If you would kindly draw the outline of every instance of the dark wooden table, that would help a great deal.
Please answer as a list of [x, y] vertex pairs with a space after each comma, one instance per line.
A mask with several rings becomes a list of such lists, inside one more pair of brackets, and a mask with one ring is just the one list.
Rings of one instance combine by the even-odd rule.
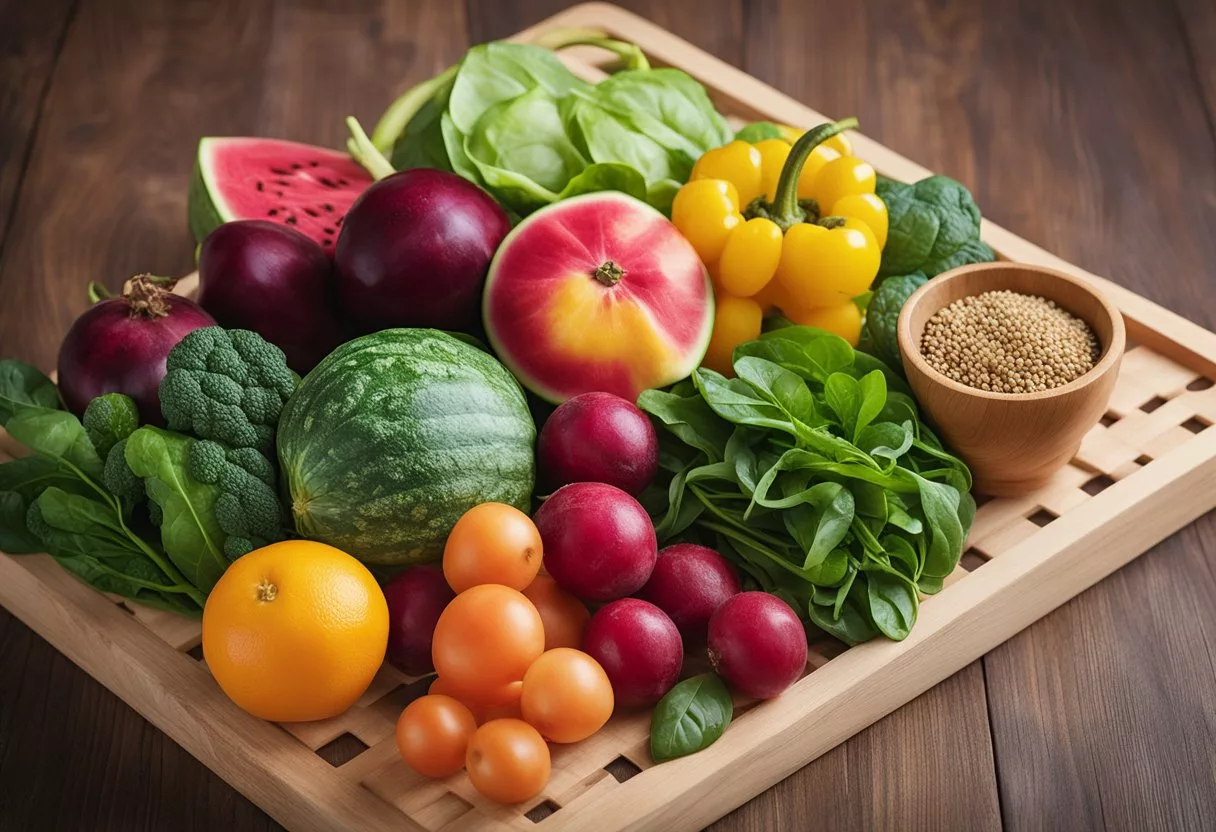
[[[1216, 9], [1211, 0], [952, 0], [907, 1], [625, 2], [680, 35], [828, 114], [858, 114], [868, 135], [973, 188], [986, 216], [1089, 270], [1103, 274], [1211, 328], [1216, 322]], [[134, 272], [177, 274], [191, 270], [193, 249], [185, 227], [185, 198], [196, 140], [203, 135], [268, 135], [338, 146], [348, 112], [371, 124], [396, 92], [453, 64], [470, 44], [510, 34], [562, 8], [562, 2], [347, 0], [0, 0], [0, 354], [52, 367], [60, 336], [85, 306], [84, 283], [93, 278], [115, 287]], [[1216, 514], [1207, 516], [977, 662], [722, 820], [719, 829], [1209, 829], [1216, 828]], [[0, 829], [271, 829], [275, 823], [7, 613], [0, 610]]]

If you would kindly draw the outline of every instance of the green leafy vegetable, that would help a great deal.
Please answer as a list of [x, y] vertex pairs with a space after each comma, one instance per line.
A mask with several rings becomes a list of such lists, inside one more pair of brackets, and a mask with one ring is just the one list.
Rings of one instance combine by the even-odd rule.
[[685, 680], [674, 686], [657, 704], [652, 718], [651, 739], [652, 757], [659, 762], [690, 754], [706, 748], [718, 739], [730, 723], [733, 715], [733, 703], [727, 687], [716, 673], [706, 673]]
[[875, 291], [866, 315], [866, 328], [874, 348], [882, 359], [897, 367], [902, 365], [897, 336], [897, 322], [903, 304], [928, 279], [921, 271], [910, 274], [891, 277], [883, 281]]
[[753, 122], [740, 129], [735, 135], [735, 140], [742, 141], [753, 144], [764, 140], [785, 138], [780, 126], [770, 122]]
[[235, 559], [255, 549], [283, 539], [284, 518], [282, 507], [275, 491], [276, 472], [268, 460], [254, 449], [248, 448], [231, 449], [214, 442], [197, 439], [190, 447], [188, 453], [188, 474], [201, 483], [219, 488], [214, 505], [215, 520], [225, 535], [222, 546], [226, 558]]
[[817, 627], [851, 644], [883, 634], [892, 639], [904, 639], [916, 621], [919, 594], [937, 592], [958, 562], [974, 513], [969, 470], [922, 423], [904, 382], [876, 358], [856, 352], [840, 337], [812, 328], [791, 326], [774, 330], [735, 349], [733, 380], [703, 368], [694, 373], [693, 385], [643, 393], [638, 402], [662, 427], [660, 463], [664, 478], [644, 496], [663, 542], [679, 536], [716, 546], [763, 589], [783, 597]]
[[34, 367], [21, 361], [6, 359], [0, 361], [0, 425], [5, 424], [14, 414], [27, 407], [55, 410], [62, 409], [59, 393], [53, 382]]
[[969, 241], [979, 240], [980, 212], [970, 192], [960, 183], [948, 177], [937, 175], [928, 177], [910, 185], [884, 180], [876, 190], [887, 206], [890, 222], [887, 242], [883, 250], [879, 276], [906, 274], [916, 271], [936, 274], [941, 270], [938, 265], [952, 257]]

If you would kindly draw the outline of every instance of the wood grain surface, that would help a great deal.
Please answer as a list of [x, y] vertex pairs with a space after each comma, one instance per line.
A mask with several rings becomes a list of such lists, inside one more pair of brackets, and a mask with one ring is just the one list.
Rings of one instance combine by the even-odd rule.
[[[972, 187], [987, 217], [1085, 268], [1113, 279], [1210, 328], [1216, 326], [1216, 61], [1216, 7], [1204, 0], [1146, 3], [1129, 0], [917, 0], [843, 4], [821, 0], [622, 2], [703, 48], [830, 115], [856, 114], [873, 138]], [[0, 0], [0, 354], [52, 368], [59, 338], [85, 304], [83, 283], [94, 278], [114, 288], [134, 272], [183, 273], [192, 263], [184, 204], [194, 145], [201, 134], [263, 134], [337, 145], [348, 113], [370, 125], [394, 94], [454, 63], [470, 43], [506, 36], [562, 8], [566, 3], [483, 0], [248, 0]], [[1216, 519], [1210, 514], [963, 671], [715, 824], [714, 829], [1211, 829], [1216, 823]], [[271, 820], [13, 618], [0, 609], [0, 829], [274, 829]]]

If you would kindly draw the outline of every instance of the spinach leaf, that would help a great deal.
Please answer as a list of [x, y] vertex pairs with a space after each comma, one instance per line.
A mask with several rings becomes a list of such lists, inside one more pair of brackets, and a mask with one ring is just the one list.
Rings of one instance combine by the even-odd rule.
[[898, 641], [906, 638], [916, 620], [919, 603], [916, 585], [904, 576], [894, 571], [869, 563], [863, 563], [862, 569], [866, 577], [868, 603], [870, 607], [870, 618], [878, 629], [889, 638]]
[[704, 88], [683, 71], [670, 68], [657, 68], [616, 73], [594, 87], [594, 99], [597, 104], [617, 114], [638, 132], [647, 136], [664, 147], [680, 153], [686, 166], [677, 172], [676, 177], [686, 181], [695, 160], [706, 151], [728, 143], [732, 138], [732, 133], [724, 118], [715, 110]]
[[813, 424], [816, 420], [814, 399], [802, 377], [766, 359], [743, 356], [734, 362], [735, 372], [760, 395], [779, 407], [791, 422], [796, 421]]
[[928, 278], [921, 272], [886, 278], [876, 289], [866, 316], [866, 329], [872, 342], [879, 352], [880, 357], [896, 366], [902, 366], [902, 359], [898, 344], [897, 331], [898, 317], [904, 303]]
[[703, 452], [712, 462], [723, 459], [724, 448], [732, 433], [732, 426], [721, 419], [700, 395], [682, 396], [659, 390], [646, 390], [641, 393], [637, 402], [638, 407], [658, 419], [669, 431], [686, 444]]
[[761, 335], [760, 341], [779, 340], [793, 342], [801, 351], [801, 359], [809, 369], [812, 380], [824, 384], [832, 373], [843, 371], [854, 363], [855, 353], [849, 343], [837, 335], [813, 328], [801, 326], [789, 326], [767, 332]]
[[53, 382], [33, 366], [17, 360], [5, 359], [0, 361], [0, 426], [4, 426], [13, 415], [26, 407], [56, 410], [61, 409], [62, 405], [58, 391]]
[[145, 425], [128, 437], [125, 455], [129, 466], [136, 475], [144, 479], [149, 499], [160, 507], [162, 514], [161, 537], [165, 553], [188, 580], [205, 593], [209, 592], [229, 564], [220, 548], [224, 535], [215, 517], [214, 505], [220, 493], [218, 486], [201, 484], [187, 471], [187, 456], [192, 438]]
[[826, 607], [812, 603], [808, 607], [809, 619], [816, 627], [850, 645], [856, 645], [872, 639], [878, 635], [879, 631], [870, 617], [870, 609], [864, 581], [855, 580], [837, 602], [837, 607]]
[[39, 539], [28, 528], [26, 518], [28, 510], [28, 505], [26, 497], [14, 491], [0, 490], [0, 551], [13, 555], [39, 553], [44, 547]]
[[737, 424], [770, 428], [796, 434], [796, 428], [781, 406], [762, 395], [744, 380], [737, 378], [729, 379], [710, 369], [703, 367], [694, 371], [693, 378], [703, 398], [717, 415], [730, 422]]
[[981, 240], [977, 239], [967, 240], [953, 255], [942, 260], [927, 264], [923, 270], [926, 275], [931, 278], [949, 270], [965, 265], [995, 261], [997, 257], [993, 249]]
[[102, 462], [79, 419], [67, 411], [49, 409], [38, 406], [23, 406], [6, 422], [6, 429], [13, 438], [34, 452], [60, 461], [71, 469], [95, 481], [100, 480], [102, 475]]
[[499, 104], [519, 97], [535, 90], [540, 90], [552, 97], [560, 97], [576, 89], [585, 90], [589, 86], [569, 72], [557, 57], [547, 50], [532, 46], [507, 42], [492, 42], [473, 47], [465, 56], [456, 74], [447, 104], [454, 125], [464, 134], [470, 134], [485, 112]]
[[652, 718], [651, 737], [651, 752], [654, 759], [659, 762], [691, 754], [706, 748], [719, 738], [731, 721], [733, 713], [732, 698], [724, 682], [714, 673], [705, 673], [685, 680], [674, 686], [657, 704]]
[[887, 242], [883, 250], [879, 276], [908, 274], [920, 270], [928, 271], [955, 255], [967, 242], [979, 238], [980, 213], [971, 194], [961, 183], [944, 176], [930, 176], [912, 185], [884, 184], [876, 190], [887, 206], [889, 215], [889, 229]]

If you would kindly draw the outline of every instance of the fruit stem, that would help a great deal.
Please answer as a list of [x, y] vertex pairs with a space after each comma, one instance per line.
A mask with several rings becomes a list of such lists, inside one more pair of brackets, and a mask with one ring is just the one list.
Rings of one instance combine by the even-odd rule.
[[[807, 214], [798, 201], [798, 183], [804, 165], [813, 150], [829, 138], [859, 125], [855, 116], [838, 121], [821, 124], [807, 131], [794, 143], [782, 169], [775, 195], [769, 210], [770, 218], [785, 231], [791, 227], [805, 221]], [[826, 210], [831, 206], [822, 206]]]
[[579, 45], [595, 46], [613, 52], [620, 57], [620, 66], [616, 69], [633, 70], [647, 70], [651, 66], [641, 49], [635, 44], [607, 37], [605, 32], [596, 29], [571, 27], [551, 30], [536, 39], [535, 44], [555, 52], [570, 46]]
[[347, 149], [351, 156], [361, 165], [378, 181], [396, 172], [391, 164], [372, 142], [357, 120], [352, 116], [348, 116], [345, 122], [351, 134], [351, 138], [347, 142]]
[[612, 260], [607, 260], [595, 269], [593, 273], [593, 277], [602, 284], [609, 287], [616, 285], [626, 274], [626, 271]]
[[278, 590], [277, 586], [268, 579], [264, 578], [257, 588], [257, 600], [264, 602], [271, 602], [275, 600], [277, 596]]
[[112, 299], [115, 295], [103, 285], [95, 281], [89, 281], [87, 288], [87, 296], [90, 304], [96, 304], [103, 300]]
[[371, 138], [372, 143], [382, 154], [390, 154], [395, 143], [404, 132], [408, 124], [417, 113], [435, 94], [439, 89], [455, 77], [458, 66], [452, 66], [440, 74], [411, 88], [390, 105], [374, 128]]
[[169, 278], [158, 277], [148, 274], [142, 274], [131, 278], [129, 287], [123, 296], [129, 307], [130, 317], [142, 317], [149, 320], [167, 316], [169, 312], [169, 306], [166, 300], [166, 286], [171, 287], [176, 281]]

